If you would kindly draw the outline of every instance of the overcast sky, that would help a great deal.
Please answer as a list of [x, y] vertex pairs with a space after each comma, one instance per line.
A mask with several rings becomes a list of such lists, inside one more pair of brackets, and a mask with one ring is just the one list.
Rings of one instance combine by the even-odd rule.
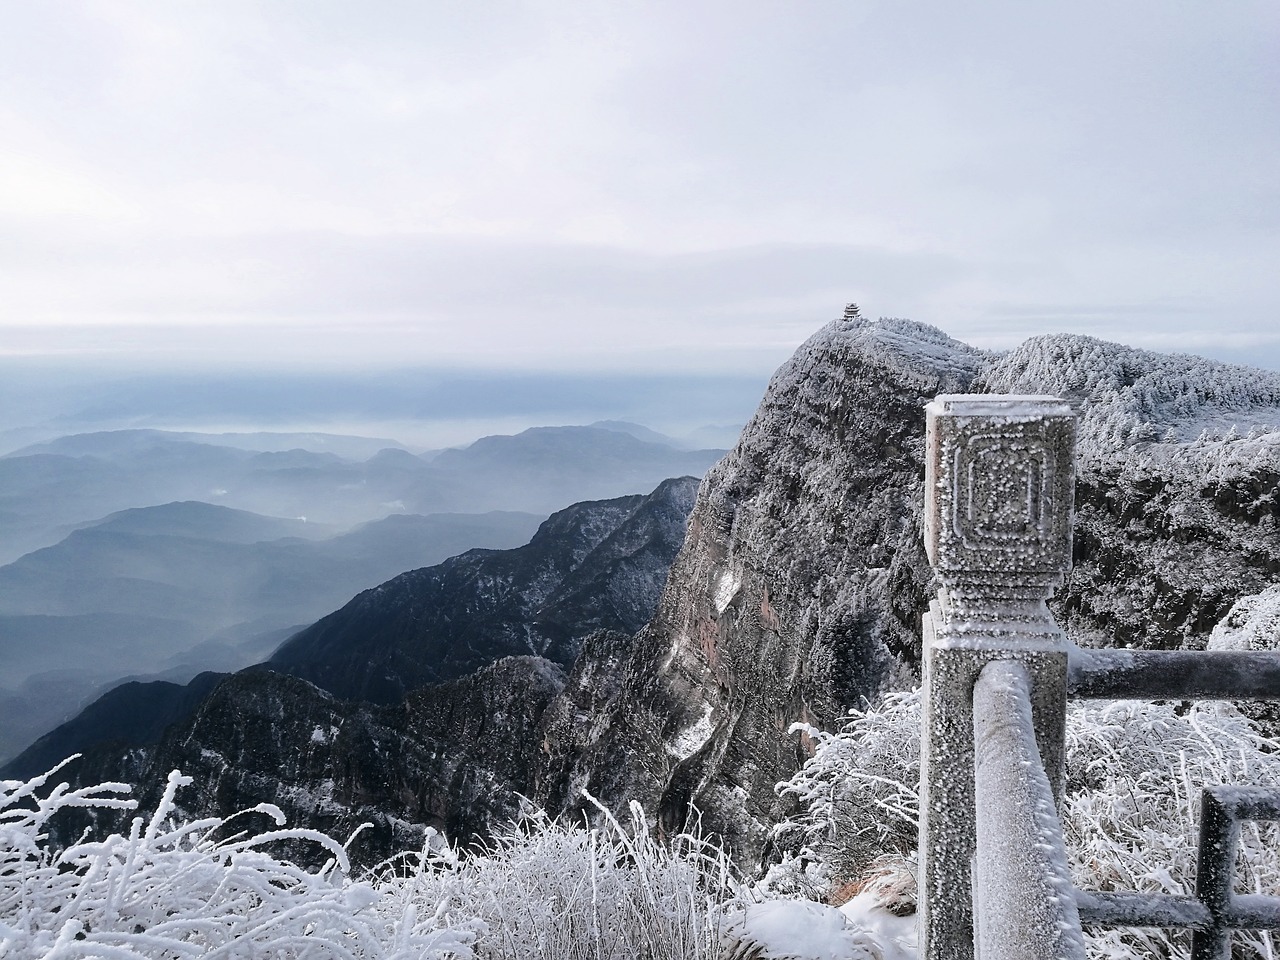
[[87, 357], [102, 364], [356, 366], [466, 364], [489, 367], [767, 372], [852, 299], [869, 314], [915, 317], [980, 346], [1007, 347], [1036, 332], [1077, 331], [1137, 345], [1280, 363], [1280, 12], [1275, 0], [938, 3], [778, 0], [515, 3], [503, 0], [122, 2], [8, 3], [0, 53], [0, 355]]

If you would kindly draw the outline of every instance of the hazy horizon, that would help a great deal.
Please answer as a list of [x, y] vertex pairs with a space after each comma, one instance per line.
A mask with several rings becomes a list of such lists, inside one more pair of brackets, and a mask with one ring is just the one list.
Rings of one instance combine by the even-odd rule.
[[1142, 347], [1280, 364], [1280, 185], [1277, 181], [1280, 20], [1270, 2], [1192, 5], [1146, 0], [1041, 5], [997, 0], [976, 7], [863, 0], [610, 4], [302, 3], [186, 5], [125, 2], [14, 5], [0, 40], [0, 356], [138, 370], [457, 368], [765, 376], [844, 303], [932, 324], [975, 346], [1003, 350], [1036, 333], [1079, 332]]
[[[468, 444], [483, 436], [516, 433], [535, 426], [583, 425], [602, 420], [629, 421], [682, 440], [703, 432], [707, 445], [725, 447], [754, 412], [773, 373], [795, 350], [782, 352], [772, 367], [753, 372], [670, 370], [573, 370], [423, 367], [272, 369], [265, 363], [170, 370], [139, 362], [127, 369], [86, 359], [0, 357], [0, 455], [66, 434], [138, 428], [200, 433], [323, 433], [387, 439], [416, 452]], [[1213, 350], [1157, 351], [1190, 353], [1229, 363], [1280, 370], [1280, 356], [1221, 346]]]
[[727, 446], [729, 433], [744, 426], [764, 393], [769, 376], [730, 375], [579, 373], [431, 369], [360, 372], [255, 371], [147, 372], [122, 377], [115, 373], [41, 364], [37, 370], [11, 360], [0, 362], [0, 456], [28, 445], [68, 434], [137, 428], [204, 433], [328, 433], [389, 439], [417, 452], [469, 443], [485, 435], [516, 432], [535, 426], [583, 425], [602, 420], [631, 421], [681, 440], [703, 430], [714, 441], [707, 446]]

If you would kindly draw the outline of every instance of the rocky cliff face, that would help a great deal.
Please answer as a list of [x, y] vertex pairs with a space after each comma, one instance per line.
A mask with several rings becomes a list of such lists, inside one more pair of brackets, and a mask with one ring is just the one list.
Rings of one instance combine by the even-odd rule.
[[853, 320], [835, 321], [817, 334], [779, 371], [738, 445], [705, 479], [656, 616], [629, 648], [606, 637], [589, 644], [542, 720], [548, 746], [539, 769], [538, 798], [555, 810], [577, 808], [582, 787], [614, 804], [635, 797], [657, 812], [665, 829], [679, 829], [699, 817], [702, 829], [721, 836], [748, 860], [767, 852], [768, 828], [783, 812], [772, 788], [801, 762], [803, 746], [785, 732], [795, 719], [832, 725], [846, 708], [915, 678], [919, 662], [919, 619], [933, 590], [921, 543], [923, 404], [940, 392], [1054, 393], [1071, 399], [1082, 413], [1075, 571], [1056, 601], [1056, 613], [1080, 643], [1198, 647], [1234, 600], [1280, 577], [1276, 483], [1280, 475], [1280, 376], [1183, 357], [1165, 357], [1080, 337], [1042, 337], [1001, 358], [981, 353], [922, 325], [896, 320]]
[[[367, 867], [401, 851], [422, 849], [427, 825], [462, 843], [509, 823], [519, 812], [519, 793], [530, 781], [538, 748], [537, 725], [548, 701], [563, 688], [564, 676], [560, 667], [537, 657], [510, 657], [491, 663], [464, 678], [418, 690], [394, 707], [342, 700], [303, 680], [255, 668], [225, 678], [184, 722], [171, 726], [157, 743], [124, 751], [94, 749], [66, 770], [82, 783], [121, 778], [138, 785], [144, 808], [157, 802], [170, 770], [180, 769], [194, 780], [178, 797], [182, 808], [192, 816], [227, 816], [266, 801], [281, 807], [291, 825], [316, 828], [342, 839], [369, 822], [351, 850], [354, 861]], [[293, 843], [288, 854], [306, 863], [323, 852], [305, 843]], [[77, 836], [83, 824], [73, 816], [56, 826], [65, 840]]]
[[931, 578], [919, 537], [924, 403], [938, 393], [965, 391], [987, 356], [919, 323], [849, 321], [832, 323], [803, 346], [777, 374], [737, 446], [703, 481], [684, 548], [674, 564], [656, 616], [627, 651], [615, 642], [592, 643], [572, 671], [568, 687], [543, 717], [549, 749], [540, 772], [540, 798], [556, 809], [575, 806], [581, 787], [612, 801], [628, 795], [659, 811], [665, 828], [681, 828], [700, 812], [704, 826], [742, 851], [759, 852], [780, 809], [773, 785], [796, 769], [800, 746], [786, 731], [795, 720], [834, 724], [847, 706], [872, 698], [884, 687], [909, 683], [918, 660], [918, 619]]

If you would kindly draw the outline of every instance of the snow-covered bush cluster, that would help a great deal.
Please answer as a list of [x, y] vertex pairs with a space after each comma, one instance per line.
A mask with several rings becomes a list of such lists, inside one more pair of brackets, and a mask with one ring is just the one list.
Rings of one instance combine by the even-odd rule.
[[[70, 808], [132, 808], [126, 784], [106, 784], [79, 790], [50, 785], [57, 770], [29, 781], [0, 781], [0, 956], [49, 960], [96, 957], [120, 960], [147, 958], [398, 958], [420, 960], [484, 958], [602, 958], [700, 958], [716, 955], [724, 909], [735, 904], [737, 887], [726, 859], [715, 850], [684, 836], [664, 845], [651, 840], [640, 815], [629, 831], [614, 821], [604, 833], [534, 820], [481, 855], [459, 857], [437, 842], [354, 880], [343, 845], [316, 831], [281, 829], [279, 810], [265, 804], [228, 819], [173, 823], [176, 791], [189, 780], [174, 772], [158, 810], [134, 820], [131, 832], [54, 849], [45, 840], [49, 819]], [[303, 839], [318, 844], [331, 855], [324, 868], [309, 872], [271, 854], [272, 842]], [[256, 832], [265, 816], [275, 829]]]
[[[1086, 890], [1194, 894], [1200, 787], [1217, 783], [1280, 786], [1280, 740], [1266, 737], [1232, 705], [1205, 701], [1184, 710], [1173, 704], [1121, 701], [1073, 704], [1067, 719], [1067, 788], [1061, 813], [1076, 887]], [[802, 812], [776, 829], [779, 842], [791, 849], [791, 856], [767, 878], [772, 887], [820, 890], [850, 879], [863, 869], [877, 844], [899, 852], [915, 841], [919, 768], [920, 694], [916, 691], [891, 695], [877, 708], [855, 713], [841, 733], [829, 734], [802, 727], [814, 740], [815, 754], [779, 791], [802, 800]], [[1245, 823], [1242, 831], [1236, 890], [1274, 895], [1280, 888], [1280, 839], [1274, 825]], [[1190, 940], [1182, 931], [1126, 930], [1097, 932], [1089, 938], [1094, 955], [1118, 960], [1185, 955]], [[1280, 954], [1273, 934], [1239, 931], [1235, 944], [1269, 960]]]
[[1233, 606], [1226, 617], [1213, 629], [1208, 641], [1208, 648], [1212, 650], [1280, 650], [1280, 585], [1275, 585], [1259, 594], [1241, 598]]
[[[83, 840], [62, 850], [51, 849], [43, 832], [51, 817], [68, 808], [129, 808], [128, 785], [108, 784], [72, 791], [63, 784], [45, 789], [56, 770], [30, 781], [0, 781], [0, 956], [54, 960], [95, 956], [115, 960], [160, 957], [243, 958], [302, 957], [441, 958], [466, 955], [481, 925], [474, 921], [455, 922], [444, 904], [402, 903], [369, 883], [350, 881], [345, 849], [318, 831], [278, 829], [250, 833], [239, 830], [240, 822], [268, 817], [276, 828], [284, 821], [278, 810], [265, 804], [226, 820], [212, 819], [173, 823], [175, 792], [190, 781], [174, 772], [160, 805], [149, 817], [135, 817], [130, 834]], [[275, 840], [315, 841], [332, 855], [324, 868], [312, 873], [271, 855], [266, 848]]]
[[1053, 335], [1032, 338], [991, 365], [982, 378], [989, 392], [1046, 393], [1084, 402], [1080, 420], [1079, 455], [1085, 461], [1137, 444], [1163, 440], [1187, 442], [1195, 439], [1271, 433], [1277, 430], [1276, 413], [1280, 405], [1280, 374], [1184, 355], [1164, 355], [1078, 335]]
[[814, 754], [790, 780], [778, 785], [778, 793], [798, 799], [803, 813], [774, 828], [775, 841], [788, 855], [765, 877], [768, 888], [818, 897], [833, 885], [859, 877], [878, 859], [886, 855], [910, 855], [917, 845], [920, 750], [918, 691], [888, 693], [878, 708], [850, 712], [849, 721], [840, 732], [826, 732], [807, 724], [794, 724], [791, 730], [809, 737]]
[[687, 835], [663, 842], [654, 839], [638, 805], [631, 804], [632, 823], [624, 826], [601, 808], [607, 826], [601, 830], [567, 827], [537, 815], [492, 843], [488, 852], [458, 857], [445, 851], [424, 857], [406, 856], [383, 866], [375, 886], [389, 896], [407, 904], [449, 903], [454, 914], [483, 925], [473, 949], [480, 958], [545, 958], [549, 960], [626, 960], [638, 956], [659, 960], [716, 958], [726, 913], [738, 904], [741, 888], [726, 856], [717, 848]]
[[[1277, 787], [1280, 783], [1280, 741], [1261, 736], [1254, 725], [1231, 705], [1212, 702], [1198, 703], [1182, 714], [1173, 705], [1122, 701], [1087, 704], [1070, 713], [1067, 728], [1068, 780], [1063, 819], [1076, 885], [1082, 889], [1194, 894], [1200, 793], [1203, 786], [1220, 783]], [[1241, 824], [1241, 851], [1236, 874], [1236, 891], [1275, 895], [1280, 889], [1280, 838], [1273, 826], [1253, 821]], [[1092, 938], [1096, 949], [1107, 958], [1171, 956], [1168, 934], [1153, 930], [1101, 931]], [[1240, 931], [1234, 936], [1238, 948], [1248, 944], [1270, 960], [1280, 948], [1273, 934]], [[1180, 934], [1175, 940], [1185, 950], [1190, 938]]]

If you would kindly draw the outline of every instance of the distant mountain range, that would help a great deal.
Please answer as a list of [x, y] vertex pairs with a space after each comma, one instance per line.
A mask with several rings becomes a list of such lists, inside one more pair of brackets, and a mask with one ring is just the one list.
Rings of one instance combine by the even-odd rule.
[[[417, 455], [393, 446], [357, 460], [326, 449], [253, 450], [233, 446], [225, 434], [207, 442], [154, 430], [127, 430], [69, 436], [0, 456], [0, 562], [8, 562], [32, 550], [55, 544], [78, 526], [122, 510], [180, 501], [201, 501], [275, 517], [306, 518], [308, 522], [345, 527], [394, 514], [474, 513], [501, 510], [545, 515], [570, 503], [638, 493], [671, 476], [701, 475], [724, 450], [692, 450], [636, 425], [612, 423], [597, 426], [532, 428], [514, 436], [488, 436], [467, 447]], [[358, 449], [354, 438], [325, 446]]]
[[[75, 751], [85, 754], [73, 771], [85, 777], [127, 766], [139, 784], [149, 781], [152, 767], [176, 765], [199, 776], [209, 802], [232, 803], [267, 789], [292, 815], [346, 829], [353, 804], [378, 827], [364, 842], [376, 853], [387, 854], [406, 839], [403, 813], [386, 815], [404, 796], [415, 796], [413, 817], [465, 835], [484, 832], [513, 813], [514, 791], [530, 777], [532, 765], [523, 746], [548, 702], [558, 692], [587, 635], [626, 637], [651, 618], [695, 500], [698, 480], [688, 477], [664, 481], [649, 495], [579, 503], [550, 516], [526, 546], [508, 550], [473, 550], [432, 567], [405, 573], [368, 592], [289, 640], [266, 664], [229, 676], [205, 672], [185, 685], [164, 682], [128, 683], [107, 692], [78, 716], [41, 738], [4, 768], [5, 776], [43, 769]], [[338, 789], [346, 799], [336, 806], [325, 799], [324, 789]], [[461, 792], [471, 798], [464, 806], [453, 801]]]
[[[133, 430], [66, 437], [0, 457], [0, 546], [12, 555], [25, 543], [49, 541], [0, 567], [0, 652], [7, 668], [0, 682], [0, 759], [7, 757], [68, 716], [105, 684], [141, 674], [183, 681], [202, 670], [233, 670], [266, 657], [284, 637], [365, 589], [404, 571], [426, 567], [475, 547], [505, 549], [525, 543], [550, 510], [587, 497], [637, 494], [671, 475], [703, 472], [722, 452], [685, 450], [636, 424], [532, 429], [514, 437], [488, 437], [469, 448], [416, 456], [399, 447], [384, 447], [359, 462], [327, 450], [249, 450], [233, 446], [235, 434], [197, 441], [199, 435]], [[291, 437], [346, 451], [362, 451], [361, 438]], [[262, 435], [249, 435], [245, 442], [268, 445]], [[494, 509], [498, 503], [525, 509]]]

